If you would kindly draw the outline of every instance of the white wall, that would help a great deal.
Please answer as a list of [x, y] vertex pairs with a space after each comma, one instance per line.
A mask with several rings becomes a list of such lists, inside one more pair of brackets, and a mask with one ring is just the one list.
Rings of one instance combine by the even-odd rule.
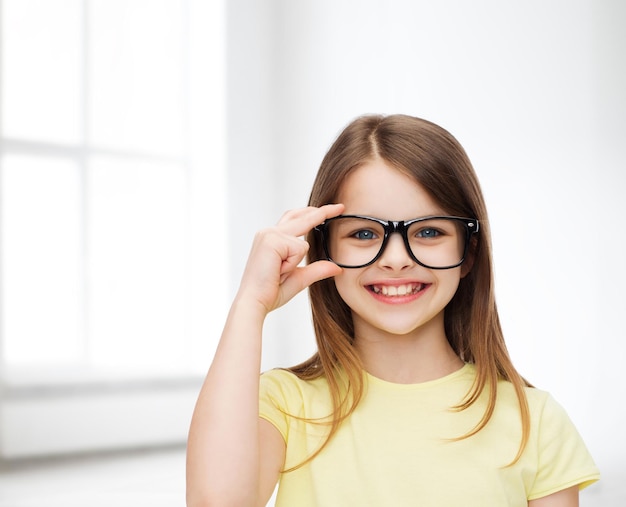
[[[626, 281], [623, 223], [625, 214], [626, 126], [626, 4], [617, 0], [598, 0], [502, 2], [488, 1], [341, 0], [277, 1], [236, 0], [229, 2], [229, 151], [232, 266], [231, 279], [236, 287], [254, 230], [274, 223], [285, 209], [305, 205], [312, 179], [324, 153], [340, 129], [355, 116], [366, 112], [406, 113], [431, 119], [450, 130], [465, 146], [483, 183], [493, 228], [499, 306], [510, 350], [518, 369], [536, 385], [552, 392], [571, 414], [603, 472], [603, 480], [585, 492], [582, 505], [624, 505], [626, 493], [618, 480], [626, 466], [626, 441], [622, 430], [626, 425], [626, 383], [619, 375], [626, 353], [626, 333], [621, 322]], [[293, 365], [314, 350], [305, 294], [271, 317], [267, 327], [264, 366]]]

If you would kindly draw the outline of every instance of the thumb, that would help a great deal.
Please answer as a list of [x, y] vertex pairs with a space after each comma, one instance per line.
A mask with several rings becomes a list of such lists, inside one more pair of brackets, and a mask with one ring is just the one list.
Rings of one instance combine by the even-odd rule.
[[305, 266], [299, 267], [291, 273], [284, 280], [282, 284], [283, 297], [284, 299], [283, 304], [298, 293], [314, 283], [323, 279], [338, 275], [344, 270], [332, 262], [323, 260], [324, 261], [317, 261]]
[[307, 287], [312, 284], [318, 281], [341, 274], [343, 269], [331, 261], [320, 260], [303, 267], [303, 277]]

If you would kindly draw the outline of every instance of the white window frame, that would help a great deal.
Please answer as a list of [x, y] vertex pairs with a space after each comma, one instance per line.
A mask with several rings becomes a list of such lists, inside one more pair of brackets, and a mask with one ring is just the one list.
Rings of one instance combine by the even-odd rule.
[[[43, 374], [30, 371], [9, 371], [0, 349], [0, 461], [61, 454], [184, 443], [191, 413], [203, 377], [198, 366], [173, 374], [105, 374], [84, 369], [76, 372], [48, 371]], [[215, 279], [215, 264], [227, 282], [227, 246], [225, 240], [222, 249], [214, 249], [214, 237], [225, 236], [226, 181], [225, 86], [225, 1], [181, 0], [186, 9], [187, 47], [185, 77], [190, 99], [185, 104], [187, 136], [184, 158], [174, 160], [185, 167], [189, 184], [189, 262], [194, 275], [189, 277], [189, 312], [196, 319], [189, 323], [190, 356], [199, 351], [204, 352], [200, 364], [208, 365], [211, 353], [217, 342], [216, 328], [221, 326], [226, 302], [212, 299], [209, 282]], [[78, 162], [84, 176], [88, 157], [95, 155], [121, 156], [141, 160], [153, 160], [153, 154], [91, 149], [85, 144], [70, 146], [0, 137], [0, 157], [6, 154], [28, 154], [68, 158]], [[87, 12], [89, 0], [83, 0], [84, 38], [88, 40]], [[88, 79], [85, 65], [82, 70], [85, 87]], [[168, 157], [158, 156], [157, 161], [173, 161]], [[83, 204], [83, 232], [87, 226]], [[86, 97], [83, 93], [83, 111], [87, 111]], [[83, 314], [88, 303], [83, 299]], [[0, 17], [4, 11], [0, 0]], [[3, 306], [0, 300], [0, 320]], [[88, 292], [83, 284], [83, 295]]]

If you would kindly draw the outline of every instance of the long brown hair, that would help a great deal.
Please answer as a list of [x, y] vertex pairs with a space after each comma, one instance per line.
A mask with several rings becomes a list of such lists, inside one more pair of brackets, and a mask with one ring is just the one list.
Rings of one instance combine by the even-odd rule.
[[[418, 182], [445, 211], [452, 215], [477, 218], [481, 227], [478, 236], [471, 246], [471, 269], [461, 280], [458, 290], [445, 309], [445, 332], [452, 348], [461, 359], [475, 365], [477, 376], [465, 398], [455, 409], [463, 410], [475, 403], [486, 389], [488, 393], [487, 407], [475, 428], [461, 438], [471, 437], [485, 427], [494, 412], [497, 394], [497, 382], [502, 379], [511, 382], [518, 397], [522, 427], [522, 436], [518, 453], [513, 462], [519, 459], [528, 441], [530, 418], [524, 387], [529, 385], [514, 368], [506, 348], [495, 302], [490, 232], [484, 200], [476, 174], [463, 148], [448, 131], [426, 120], [403, 115], [381, 116], [368, 115], [358, 118], [347, 126], [332, 145], [322, 162], [311, 192], [309, 206], [319, 206], [335, 202], [339, 189], [348, 174], [369, 160], [380, 158]], [[353, 346], [354, 330], [350, 309], [338, 294], [333, 279], [327, 279], [312, 285], [309, 292], [318, 350], [308, 361], [288, 369], [302, 379], [309, 380], [324, 375], [328, 381], [333, 407], [327, 444], [343, 420], [353, 412], [365, 392], [362, 364]], [[325, 258], [319, 236], [312, 230], [307, 239], [310, 244], [309, 263]], [[321, 452], [322, 446], [308, 461]]]

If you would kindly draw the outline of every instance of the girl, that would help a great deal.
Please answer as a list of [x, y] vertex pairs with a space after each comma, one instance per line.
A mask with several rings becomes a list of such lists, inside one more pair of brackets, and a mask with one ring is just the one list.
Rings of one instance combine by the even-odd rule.
[[[484, 507], [488, 506], [577, 507], [579, 489], [599, 479], [598, 471], [567, 415], [548, 394], [531, 387], [514, 368], [504, 344], [494, 298], [488, 218], [478, 181], [464, 150], [447, 131], [425, 120], [399, 115], [359, 117], [339, 135], [321, 164], [307, 208], [287, 212], [275, 227], [259, 231], [193, 416], [188, 443], [187, 505], [265, 506], [278, 480], [277, 507], [418, 506]], [[309, 286], [318, 351], [312, 358], [288, 370], [274, 370], [259, 376], [262, 326], [266, 315]]]

